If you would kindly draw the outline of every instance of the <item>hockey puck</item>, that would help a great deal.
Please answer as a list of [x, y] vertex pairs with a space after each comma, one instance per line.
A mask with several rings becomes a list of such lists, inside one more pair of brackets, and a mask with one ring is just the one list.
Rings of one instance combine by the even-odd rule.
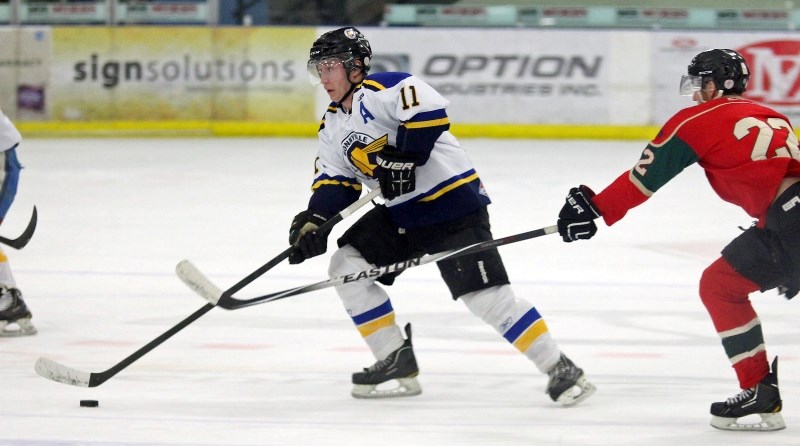
[[80, 406], [83, 407], [98, 407], [100, 403], [96, 400], [80, 400]]

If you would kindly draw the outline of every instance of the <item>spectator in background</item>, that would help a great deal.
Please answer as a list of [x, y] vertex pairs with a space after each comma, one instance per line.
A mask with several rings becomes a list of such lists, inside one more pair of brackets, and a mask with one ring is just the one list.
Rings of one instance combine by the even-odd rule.
[[283, 24], [290, 25], [341, 25], [352, 23], [348, 13], [348, 0], [284, 0], [272, 2], [269, 7], [270, 24], [277, 25]]

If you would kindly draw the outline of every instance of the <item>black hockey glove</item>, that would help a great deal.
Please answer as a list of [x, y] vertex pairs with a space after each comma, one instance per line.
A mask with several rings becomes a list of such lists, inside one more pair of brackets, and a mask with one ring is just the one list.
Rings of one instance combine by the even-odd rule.
[[289, 257], [289, 264], [297, 264], [301, 263], [305, 260], [325, 253], [327, 249], [327, 240], [329, 231], [325, 232], [321, 232], [317, 231], [318, 227], [325, 223], [328, 220], [322, 215], [305, 210], [296, 215], [293, 220], [290, 229], [289, 242], [294, 248]]
[[416, 155], [402, 152], [391, 146], [386, 146], [376, 155], [376, 161], [378, 166], [375, 171], [375, 175], [379, 182], [382, 194], [385, 199], [390, 200], [404, 194], [415, 191], [415, 170], [417, 166], [418, 158]]
[[559, 232], [565, 242], [570, 242], [583, 239], [589, 239], [594, 236], [597, 230], [597, 226], [593, 220], [601, 216], [600, 212], [595, 208], [591, 200], [595, 193], [588, 187], [583, 184], [578, 187], [571, 188], [566, 198], [566, 202], [559, 214], [559, 218], [557, 223]]

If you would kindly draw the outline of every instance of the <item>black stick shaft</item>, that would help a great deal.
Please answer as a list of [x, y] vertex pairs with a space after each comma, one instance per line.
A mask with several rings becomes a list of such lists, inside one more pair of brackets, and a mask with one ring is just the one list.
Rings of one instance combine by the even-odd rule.
[[205, 305], [177, 324], [135, 352], [104, 372], [90, 374], [89, 387], [94, 387], [99, 385], [106, 381], [152, 350], [202, 316], [212, 309], [215, 306], [209, 303]]
[[[105, 382], [149, 352], [204, 315], [216, 306], [208, 303], [156, 338], [107, 370], [97, 373], [90, 373], [88, 387], [95, 387]], [[293, 248], [290, 247], [234, 285], [223, 293], [221, 300], [244, 287], [287, 258], [291, 253]], [[345, 209], [322, 225], [318, 230], [329, 230], [335, 225], [380, 194], [380, 189], [375, 189]], [[24, 243], [31, 237], [36, 224], [36, 210], [34, 206], [34, 212], [31, 222], [25, 232], [28, 236]], [[4, 242], [2, 237], [0, 242]]]
[[[218, 305], [225, 307], [225, 302], [229, 301], [235, 293], [251, 283], [290, 256], [294, 248], [290, 247], [281, 253], [223, 292], [219, 300]], [[380, 188], [376, 188], [321, 225], [317, 230], [321, 232], [330, 231], [335, 225], [373, 199], [380, 195]]]
[[0, 236], [0, 243], [2, 243], [16, 249], [21, 249], [26, 246], [32, 237], [37, 225], [38, 217], [36, 206], [34, 206], [31, 218], [27, 226], [21, 235], [15, 239], [12, 239]]

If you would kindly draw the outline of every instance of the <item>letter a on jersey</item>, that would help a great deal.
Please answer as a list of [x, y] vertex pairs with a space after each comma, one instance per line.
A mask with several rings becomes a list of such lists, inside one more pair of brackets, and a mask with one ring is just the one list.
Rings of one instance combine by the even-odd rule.
[[361, 116], [364, 121], [364, 124], [367, 124], [368, 120], [370, 119], [374, 120], [375, 118], [369, 111], [365, 106], [362, 101], [362, 103], [360, 103], [359, 111]]

